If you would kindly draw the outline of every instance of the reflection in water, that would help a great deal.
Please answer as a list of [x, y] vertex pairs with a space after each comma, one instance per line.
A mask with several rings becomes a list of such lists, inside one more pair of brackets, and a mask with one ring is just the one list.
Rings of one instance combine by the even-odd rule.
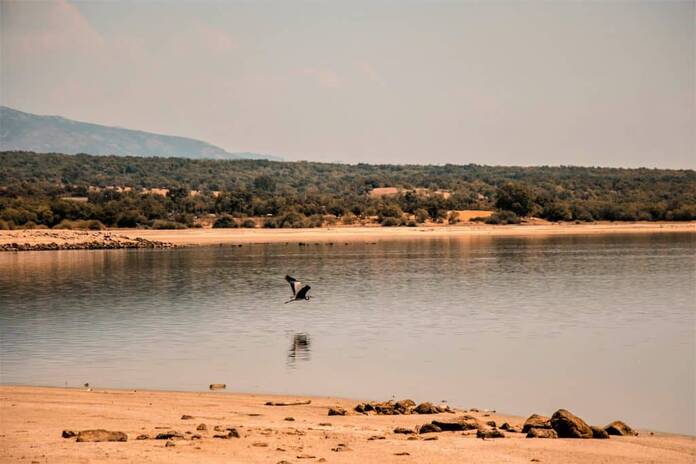
[[304, 333], [298, 333], [294, 334], [291, 346], [288, 352], [288, 364], [290, 367], [294, 367], [296, 360], [305, 361], [309, 361], [311, 348], [310, 347], [311, 341], [309, 335]]
[[[607, 423], [619, 417], [637, 427], [645, 426], [658, 430], [695, 433], [694, 416], [696, 381], [696, 310], [696, 234], [647, 234], [627, 236], [515, 237], [479, 237], [324, 246], [277, 245], [163, 250], [112, 250], [0, 253], [0, 383], [80, 386], [86, 381], [104, 387], [205, 390], [211, 382], [224, 382], [237, 391], [327, 395], [379, 399], [394, 395], [421, 400], [448, 398], [454, 406], [484, 406], [522, 415], [568, 408], [593, 423]], [[311, 281], [322, 296], [306, 304], [284, 305], [288, 289], [283, 277], [293, 271]]]

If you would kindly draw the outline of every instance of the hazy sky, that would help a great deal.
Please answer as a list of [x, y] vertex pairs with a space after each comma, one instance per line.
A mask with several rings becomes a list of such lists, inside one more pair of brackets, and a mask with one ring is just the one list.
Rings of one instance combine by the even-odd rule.
[[202, 139], [232, 151], [251, 151], [298, 159], [353, 162], [413, 163], [554, 164], [696, 168], [696, 10], [694, 1], [618, 2], [462, 2], [387, 1], [367, 2], [246, 2], [180, 1], [145, 2], [1, 1], [0, 103], [38, 114], [59, 114], [73, 119]]

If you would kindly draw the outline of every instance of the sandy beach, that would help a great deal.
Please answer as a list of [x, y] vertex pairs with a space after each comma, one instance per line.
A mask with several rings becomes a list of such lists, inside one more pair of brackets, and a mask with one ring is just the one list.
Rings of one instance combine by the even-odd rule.
[[[529, 439], [522, 433], [504, 432], [505, 438], [478, 440], [474, 431], [404, 435], [394, 433], [395, 427], [413, 428], [436, 419], [445, 420], [467, 413], [483, 421], [507, 422], [520, 427], [526, 418], [457, 409], [454, 413], [387, 416], [350, 414], [345, 416], [328, 416], [328, 408], [338, 406], [350, 411], [358, 401], [337, 398], [297, 397], [219, 392], [171, 392], [54, 388], [14, 386], [0, 386], [0, 461], [10, 463], [166, 462], [171, 463], [303, 463], [326, 462], [402, 463], [417, 462], [442, 463], [487, 463], [494, 462], [517, 463], [692, 463], [696, 457], [696, 438], [641, 431], [638, 437], [614, 436], [607, 440], [557, 439]], [[127, 442], [76, 442], [76, 438], [61, 438], [63, 430], [81, 431], [100, 428], [127, 434]], [[216, 425], [221, 430], [232, 427], [238, 431], [240, 438], [214, 439]], [[266, 406], [267, 401], [282, 402], [311, 400], [311, 404], [296, 406]], [[181, 434], [182, 438], [154, 439], [155, 435], [172, 430]], [[206, 424], [207, 431], [197, 430], [200, 424]], [[139, 435], [148, 435], [148, 439], [135, 439]], [[536, 411], [549, 416], [553, 411]]]
[[358, 242], [368, 243], [386, 240], [415, 239], [452, 239], [503, 236], [520, 237], [540, 237], [570, 235], [665, 233], [696, 233], [696, 222], [640, 222], [634, 223], [546, 224], [502, 225], [495, 226], [476, 224], [449, 226], [440, 225], [416, 227], [343, 226], [307, 229], [223, 229], [201, 228], [178, 230], [118, 229], [103, 231], [48, 230], [44, 229], [0, 231], [0, 250], [87, 248], [108, 248], [125, 248], [210, 246], [279, 243], [335, 243]]

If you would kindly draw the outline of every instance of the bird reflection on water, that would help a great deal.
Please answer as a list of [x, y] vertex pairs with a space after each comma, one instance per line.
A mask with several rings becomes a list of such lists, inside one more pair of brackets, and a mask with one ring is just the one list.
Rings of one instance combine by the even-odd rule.
[[297, 360], [304, 361], [308, 361], [310, 358], [311, 347], [310, 349], [311, 340], [309, 335], [304, 333], [294, 334], [291, 346], [288, 352], [288, 365], [293, 368]]

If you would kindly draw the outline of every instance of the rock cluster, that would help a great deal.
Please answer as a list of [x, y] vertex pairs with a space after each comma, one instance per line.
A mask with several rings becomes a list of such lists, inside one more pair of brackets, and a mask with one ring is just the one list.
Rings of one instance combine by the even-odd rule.
[[394, 415], [419, 414], [428, 414], [453, 413], [449, 406], [445, 405], [434, 405], [428, 401], [417, 405], [413, 400], [407, 399], [398, 401], [376, 402], [367, 402], [357, 404], [354, 408], [355, 412], [361, 414]]
[[635, 433], [631, 428], [621, 421], [615, 421], [605, 427], [590, 426], [585, 421], [564, 409], [560, 409], [553, 414], [551, 418], [534, 414], [527, 419], [523, 425], [522, 432], [527, 434], [527, 438], [557, 438], [608, 439], [610, 435], [634, 435]]

